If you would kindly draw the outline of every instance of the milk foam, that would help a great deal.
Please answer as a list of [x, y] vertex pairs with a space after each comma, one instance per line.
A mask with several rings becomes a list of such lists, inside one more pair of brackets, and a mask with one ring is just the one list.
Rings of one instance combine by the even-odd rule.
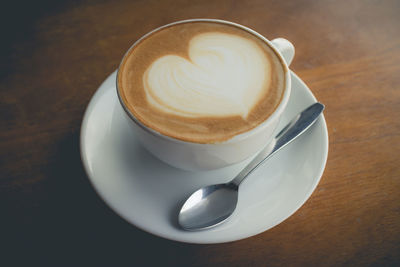
[[185, 117], [220, 117], [237, 115], [246, 118], [250, 111], [267, 92], [269, 87], [271, 67], [268, 59], [263, 51], [257, 44], [246, 38], [231, 34], [216, 32], [208, 32], [197, 35], [190, 40], [188, 47], [188, 58], [175, 55], [166, 55], [159, 58], [150, 65], [143, 77], [144, 88], [148, 103], [155, 108], [163, 112]]

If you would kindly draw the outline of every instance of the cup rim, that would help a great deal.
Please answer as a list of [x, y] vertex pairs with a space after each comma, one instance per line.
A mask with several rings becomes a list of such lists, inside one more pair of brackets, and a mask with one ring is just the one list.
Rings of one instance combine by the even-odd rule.
[[[134, 123], [147, 132], [158, 137], [177, 143], [184, 144], [200, 145], [202, 146], [235, 143], [244, 140], [251, 136], [255, 135], [262, 130], [272, 121], [282, 114], [289, 99], [291, 91], [291, 82], [290, 71], [286, 62], [277, 48], [273, 45], [271, 41], [259, 33], [247, 27], [237, 23], [220, 19], [202, 18], [196, 18], [194, 19], [189, 19], [181, 20], [166, 24], [162, 26], [158, 27], [147, 33], [134, 42], [124, 54], [118, 66], [116, 77], [116, 90], [119, 101], [125, 112]], [[154, 33], [163, 29], [177, 24], [188, 23], [191, 22], [214, 22], [234, 26], [249, 32], [268, 44], [270, 47], [278, 57], [284, 70], [284, 74], [285, 86], [283, 95], [281, 101], [271, 115], [265, 120], [255, 127], [245, 132], [236, 135], [229, 139], [219, 142], [203, 143], [183, 140], [165, 135], [147, 126], [134, 116], [124, 102], [119, 92], [118, 79], [121, 67], [131, 50], [135, 48], [142, 40]]]

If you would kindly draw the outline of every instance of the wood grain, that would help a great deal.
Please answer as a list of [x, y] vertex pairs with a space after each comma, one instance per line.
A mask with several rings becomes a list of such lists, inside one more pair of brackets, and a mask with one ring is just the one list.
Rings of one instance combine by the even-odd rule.
[[[0, 81], [0, 213], [1, 244], [7, 249], [0, 250], [0, 266], [126, 266], [376, 266], [400, 266], [400, 63], [400, 1], [353, 0], [347, 1], [263, 1], [196, 1], [183, 0], [173, 1], [54, 1], [42, 0], [10, 3], [2, 9], [1, 24], [4, 28], [1, 44]], [[127, 48], [142, 35], [154, 28], [177, 20], [198, 17], [218, 18], [234, 21], [254, 29], [269, 38], [284, 37], [292, 41], [296, 48], [296, 55], [291, 67], [309, 86], [318, 99], [325, 104], [330, 143], [329, 156], [325, 172], [317, 189], [303, 207], [286, 221], [266, 232], [244, 240], [217, 245], [193, 245], [174, 242], [156, 237], [135, 228], [113, 213], [99, 198], [90, 185], [82, 167], [79, 154], [79, 130], [84, 110], [91, 97], [101, 83], [117, 66]]]

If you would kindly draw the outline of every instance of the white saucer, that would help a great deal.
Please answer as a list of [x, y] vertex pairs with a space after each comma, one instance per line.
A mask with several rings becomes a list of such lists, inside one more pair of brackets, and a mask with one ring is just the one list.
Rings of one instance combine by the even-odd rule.
[[[89, 179], [101, 198], [119, 215], [140, 229], [171, 240], [193, 243], [217, 243], [233, 241], [256, 235], [277, 225], [286, 219], [299, 209], [310, 196], [318, 184], [326, 164], [328, 149], [328, 134], [325, 120], [323, 116], [313, 125], [311, 129], [277, 154], [241, 185], [237, 209], [229, 221], [212, 229], [195, 232], [188, 232], [180, 229], [177, 223], [178, 210], [188, 196], [198, 188], [212, 183], [225, 182], [233, 178], [249, 161], [219, 170], [195, 173], [179, 170], [169, 166], [155, 158], [140, 145], [128, 128], [116, 95], [115, 83], [116, 73], [114, 72], [105, 81], [94, 95], [87, 108], [81, 128], [81, 157]], [[292, 94], [287, 109], [284, 114], [279, 129], [285, 124], [298, 112], [316, 100], [309, 88], [292, 72]]]

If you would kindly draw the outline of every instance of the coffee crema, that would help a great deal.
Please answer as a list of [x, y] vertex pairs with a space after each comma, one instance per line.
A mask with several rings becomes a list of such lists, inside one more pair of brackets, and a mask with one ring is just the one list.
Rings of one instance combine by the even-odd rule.
[[125, 106], [136, 119], [146, 126], [164, 135], [181, 140], [198, 143], [212, 143], [221, 142], [252, 129], [267, 119], [274, 111], [281, 101], [285, 87], [284, 77], [285, 71], [280, 59], [266, 42], [250, 32], [230, 24], [215, 22], [193, 21], [175, 24], [156, 31], [145, 37], [132, 47], [122, 61], [117, 78], [119, 94]]

